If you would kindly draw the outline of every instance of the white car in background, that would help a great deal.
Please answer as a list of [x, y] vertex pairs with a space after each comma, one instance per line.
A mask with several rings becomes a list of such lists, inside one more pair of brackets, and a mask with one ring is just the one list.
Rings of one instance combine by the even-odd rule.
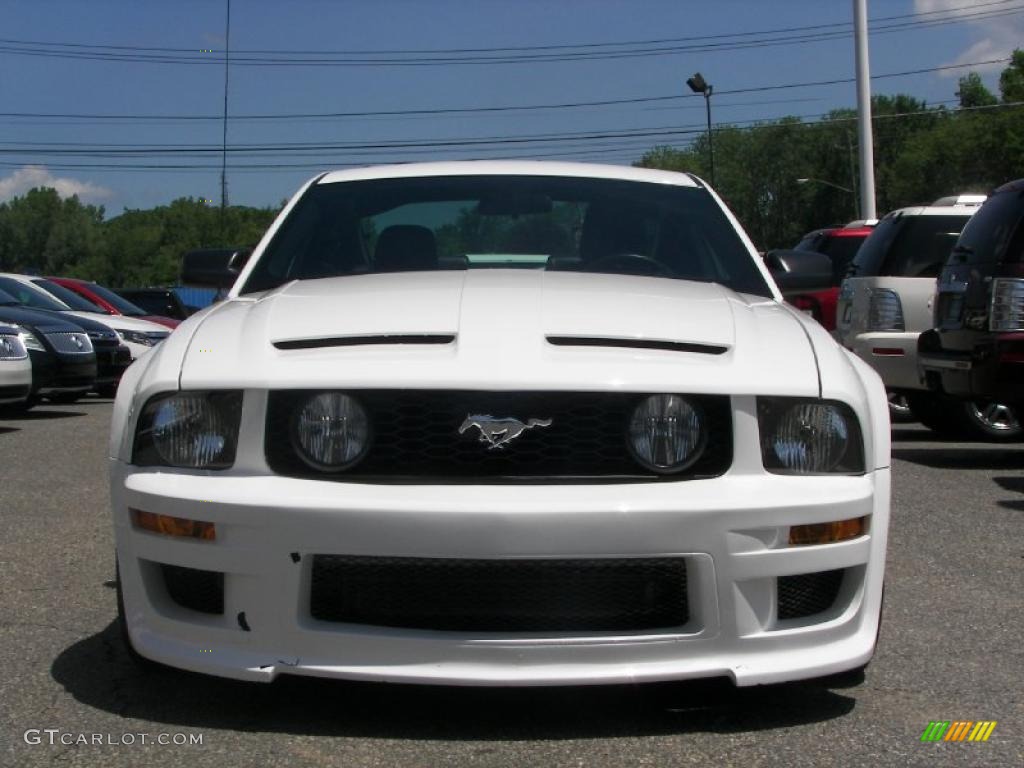
[[23, 331], [8, 325], [0, 324], [0, 411], [5, 406], [22, 403], [28, 399], [31, 390], [32, 378], [32, 369], [27, 350], [20, 336]]
[[848, 277], [842, 283], [838, 299], [836, 333], [841, 343], [871, 365], [880, 375], [890, 394], [894, 420], [905, 410], [930, 428], [962, 437], [989, 439], [1015, 439], [1022, 431], [1013, 409], [1000, 403], [960, 401], [928, 391], [918, 371], [918, 336], [933, 327], [933, 305], [936, 292], [936, 279], [966, 223], [985, 200], [985, 195], [966, 194], [938, 199], [931, 205], [898, 209], [884, 216], [857, 252]]
[[[127, 370], [116, 399], [111, 429], [111, 496], [118, 565], [119, 619], [130, 649], [162, 664], [233, 678], [270, 681], [280, 674], [463, 685], [541, 685], [651, 681], [716, 676], [751, 685], [859, 671], [873, 655], [880, 617], [890, 494], [889, 426], [884, 388], [874, 372], [783, 298], [755, 248], [713, 191], [693, 175], [617, 166], [526, 162], [469, 162], [389, 166], [329, 173], [312, 180], [290, 201], [239, 274], [240, 254], [222, 272], [236, 278], [226, 300], [187, 319], [162, 346]], [[815, 278], [831, 278], [828, 257], [806, 252], [788, 263], [812, 265]], [[186, 262], [185, 283], [203, 270]]]
[[106, 313], [77, 294], [44, 278], [34, 276], [8, 273], [0, 273], [0, 288], [11, 294], [23, 305], [31, 308], [62, 312], [69, 316], [76, 316], [99, 322], [117, 332], [120, 339], [130, 350], [133, 360], [143, 356], [170, 335], [170, 328], [150, 321]]

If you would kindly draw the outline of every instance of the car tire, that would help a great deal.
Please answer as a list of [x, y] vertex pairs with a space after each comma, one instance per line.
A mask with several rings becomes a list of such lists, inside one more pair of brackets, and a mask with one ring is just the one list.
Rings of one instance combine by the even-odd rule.
[[1007, 442], [1021, 439], [1022, 429], [1016, 413], [1008, 406], [986, 401], [975, 402], [959, 400], [948, 396], [931, 393], [910, 393], [906, 397], [911, 410], [921, 423], [943, 436], [973, 441]]
[[917, 420], [909, 404], [907, 395], [899, 392], [887, 391], [890, 419], [891, 423], [895, 424], [900, 423], [911, 423]]
[[993, 442], [1007, 442], [1021, 439], [1022, 429], [1018, 415], [1013, 408], [1007, 405], [988, 401], [972, 401], [964, 403], [959, 415], [963, 420], [963, 434], [970, 439]]
[[164, 672], [170, 670], [167, 666], [143, 656], [137, 652], [132, 644], [128, 629], [118, 562], [115, 554], [115, 585], [117, 604], [117, 620], [119, 632], [126, 654], [133, 664], [141, 670], [149, 672]]
[[112, 399], [115, 398], [117, 390], [117, 383], [112, 384], [107, 384], [96, 387], [94, 390], [99, 397]]

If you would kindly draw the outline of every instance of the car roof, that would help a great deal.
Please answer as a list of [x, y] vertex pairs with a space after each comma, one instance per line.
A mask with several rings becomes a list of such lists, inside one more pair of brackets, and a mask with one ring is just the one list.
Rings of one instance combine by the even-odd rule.
[[627, 166], [549, 161], [459, 161], [382, 165], [327, 172], [315, 182], [321, 184], [374, 179], [438, 176], [507, 175], [518, 176], [549, 176], [612, 179], [693, 187], [703, 186], [702, 182], [691, 174]]

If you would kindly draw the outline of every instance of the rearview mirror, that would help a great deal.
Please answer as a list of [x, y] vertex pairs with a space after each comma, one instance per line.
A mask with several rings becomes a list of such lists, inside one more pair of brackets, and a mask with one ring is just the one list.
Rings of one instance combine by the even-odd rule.
[[768, 251], [765, 257], [766, 264], [782, 294], [827, 289], [834, 285], [832, 263], [826, 255], [811, 251], [783, 250]]
[[219, 289], [229, 289], [234, 283], [252, 252], [251, 248], [239, 249], [203, 249], [187, 252], [182, 259], [181, 283], [185, 285], [212, 287]]

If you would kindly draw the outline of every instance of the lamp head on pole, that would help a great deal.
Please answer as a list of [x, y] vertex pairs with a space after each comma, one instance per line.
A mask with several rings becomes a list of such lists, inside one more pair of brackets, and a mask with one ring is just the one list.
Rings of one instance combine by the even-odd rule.
[[694, 74], [691, 78], [687, 79], [686, 83], [694, 93], [706, 93], [709, 91], [710, 87], [699, 72]]

